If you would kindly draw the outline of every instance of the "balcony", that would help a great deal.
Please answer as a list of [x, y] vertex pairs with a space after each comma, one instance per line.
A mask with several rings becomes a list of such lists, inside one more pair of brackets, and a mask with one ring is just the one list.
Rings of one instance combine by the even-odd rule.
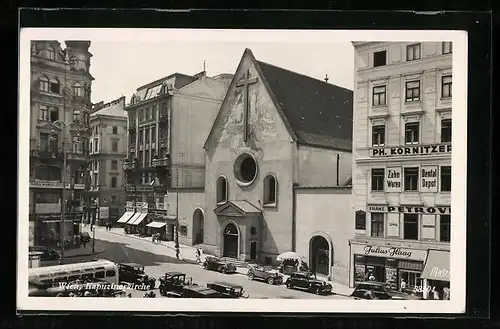
[[90, 157], [82, 152], [68, 152], [67, 155], [67, 160], [82, 161], [88, 161]]
[[137, 150], [136, 149], [135, 145], [130, 145], [129, 148], [129, 152], [131, 153], [133, 153]]
[[169, 160], [170, 160], [168, 156], [164, 158], [154, 158], [152, 161], [152, 167], [156, 168], [169, 167]]
[[167, 148], [167, 139], [160, 139], [159, 142], [159, 148]]

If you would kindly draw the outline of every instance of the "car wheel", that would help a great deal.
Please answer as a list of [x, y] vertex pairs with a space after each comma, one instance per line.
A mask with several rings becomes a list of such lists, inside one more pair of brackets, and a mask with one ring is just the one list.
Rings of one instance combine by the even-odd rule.
[[292, 286], [291, 282], [287, 282], [286, 285], [287, 288], [290, 289], [292, 288]]
[[208, 265], [207, 264], [203, 264], [203, 269], [207, 269], [208, 267]]
[[274, 283], [274, 279], [271, 277], [269, 277], [267, 281], [268, 281], [269, 284], [273, 285]]
[[224, 274], [226, 274], [226, 268], [225, 267], [221, 268], [221, 271], [220, 272]]
[[254, 280], [254, 274], [253, 273], [249, 273], [248, 276], [248, 277], [250, 280]]
[[315, 287], [314, 290], [313, 290], [316, 295], [320, 295], [320, 288], [319, 287]]

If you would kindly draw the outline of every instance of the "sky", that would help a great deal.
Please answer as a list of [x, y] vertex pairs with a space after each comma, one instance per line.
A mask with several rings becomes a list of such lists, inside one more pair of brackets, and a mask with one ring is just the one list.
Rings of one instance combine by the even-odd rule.
[[92, 54], [90, 72], [94, 78], [91, 97], [93, 103], [101, 101], [108, 102], [124, 95], [128, 104], [132, 95], [138, 87], [176, 72], [191, 75], [202, 71], [205, 60], [207, 75], [212, 76], [222, 73], [234, 73], [245, 49], [250, 48], [257, 60], [265, 62], [300, 73], [319, 79], [324, 79], [328, 73], [329, 82], [352, 90], [354, 78], [354, 50], [350, 42], [312, 43], [306, 44], [286, 42], [241, 42], [237, 41], [219, 42], [184, 42], [180, 41], [164, 42], [142, 42], [138, 41], [120, 42], [91, 41], [91, 45], [89, 50]]

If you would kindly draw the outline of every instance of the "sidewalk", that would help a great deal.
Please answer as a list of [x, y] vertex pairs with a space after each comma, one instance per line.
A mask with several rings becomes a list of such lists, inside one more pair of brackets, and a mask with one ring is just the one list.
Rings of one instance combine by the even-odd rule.
[[[122, 228], [114, 228], [110, 231], [106, 231], [105, 227], [100, 227], [96, 226], [96, 230], [133, 239], [142, 240], [153, 246], [157, 246], [160, 248], [158, 252], [164, 255], [175, 258], [175, 241], [163, 241], [153, 244], [151, 237], [140, 237], [134, 234], [126, 234]], [[199, 264], [196, 260], [196, 247], [179, 244], [180, 254], [180, 259], [188, 263]], [[350, 295], [354, 289], [331, 280], [327, 282], [332, 285], [332, 292], [339, 295]], [[238, 261], [236, 264], [236, 273], [243, 275], [247, 275], [248, 269], [248, 263]], [[200, 258], [202, 263], [205, 259], [205, 257], [210, 255], [202, 254]], [[282, 274], [285, 282], [289, 277], [288, 275]], [[88, 229], [89, 227], [83, 229]]]

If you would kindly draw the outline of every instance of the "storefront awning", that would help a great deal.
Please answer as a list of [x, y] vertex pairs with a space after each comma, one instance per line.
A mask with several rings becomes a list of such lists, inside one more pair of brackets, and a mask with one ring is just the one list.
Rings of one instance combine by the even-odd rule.
[[422, 273], [421, 278], [426, 279], [444, 281], [450, 281], [450, 253], [446, 251], [430, 250], [429, 251], [424, 269]]
[[[145, 219], [148, 214], [146, 213], [139, 213], [139, 215], [132, 223], [132, 219], [131, 222], [130, 220], [128, 224], [134, 225], [138, 225]], [[135, 219], [135, 216], [134, 217]]]
[[117, 222], [118, 223], [125, 223], [131, 219], [134, 214], [134, 212], [125, 212], [122, 216]]
[[166, 224], [165, 222], [153, 221], [146, 225], [147, 227], [156, 228], [161, 228], [165, 226]]

